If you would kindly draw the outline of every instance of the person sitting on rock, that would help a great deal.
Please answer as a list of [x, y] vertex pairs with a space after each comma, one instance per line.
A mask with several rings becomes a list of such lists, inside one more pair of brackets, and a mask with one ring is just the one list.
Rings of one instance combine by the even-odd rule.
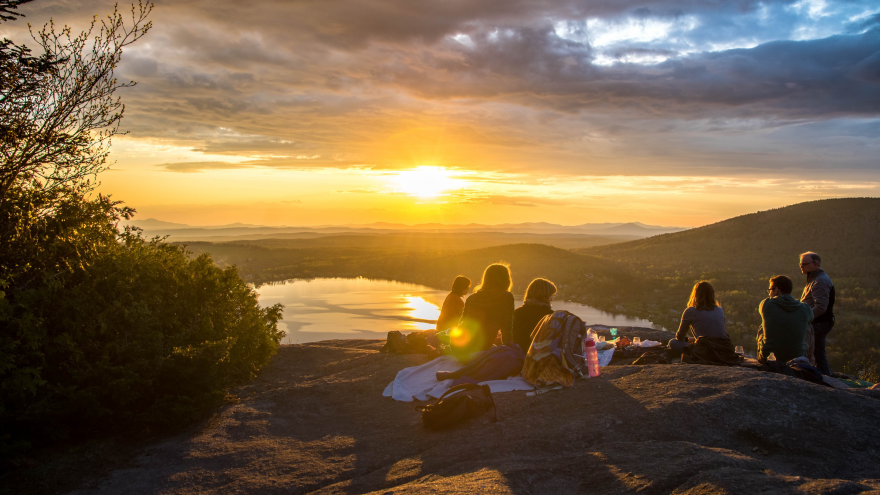
[[805, 340], [808, 331], [808, 327], [813, 318], [813, 312], [809, 305], [801, 302], [791, 296], [793, 285], [792, 281], [788, 276], [780, 275], [770, 279], [768, 291], [769, 296], [760, 303], [758, 310], [762, 319], [762, 328], [759, 332], [757, 338], [758, 360], [765, 363], [768, 356], [773, 352], [777, 361], [786, 362], [805, 355], [807, 348]]
[[470, 288], [471, 282], [469, 278], [462, 276], [457, 276], [454, 281], [450, 292], [446, 297], [443, 303], [436, 325], [436, 331], [441, 332], [445, 331], [457, 325], [461, 318], [465, 306], [464, 297]]
[[467, 298], [461, 319], [458, 326], [449, 331], [449, 336], [453, 354], [461, 361], [468, 361], [472, 353], [487, 350], [492, 347], [500, 330], [503, 342], [510, 341], [511, 328], [514, 306], [514, 298], [510, 291], [513, 282], [507, 264], [496, 263], [488, 266], [484, 271], [481, 282], [472, 295]]
[[[713, 286], [707, 281], [700, 281], [693, 287], [688, 306], [683, 312], [679, 328], [674, 339], [669, 341], [668, 346], [674, 355], [680, 355], [688, 344], [696, 341], [699, 337], [722, 338], [729, 338], [726, 331], [724, 311], [717, 303]], [[687, 336], [690, 330], [691, 336]]]
[[537, 325], [544, 316], [552, 314], [551, 302], [553, 295], [557, 292], [557, 288], [553, 282], [542, 278], [536, 278], [529, 285], [526, 291], [523, 305], [516, 309], [513, 314], [511, 342], [518, 344], [525, 354], [529, 351], [532, 340], [532, 335]]

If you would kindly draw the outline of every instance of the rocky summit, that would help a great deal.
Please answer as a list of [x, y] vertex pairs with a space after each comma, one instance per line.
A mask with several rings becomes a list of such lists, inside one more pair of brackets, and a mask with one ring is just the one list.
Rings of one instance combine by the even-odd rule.
[[381, 393], [399, 370], [428, 361], [423, 355], [387, 355], [379, 352], [383, 342], [371, 340], [343, 340], [284, 346], [255, 381], [234, 391], [240, 401], [222, 407], [214, 417], [182, 435], [145, 448], [129, 465], [74, 490], [75, 494], [232, 493], [499, 493], [526, 494], [569, 493], [744, 493], [880, 493], [880, 390], [838, 390], [785, 376], [746, 369], [682, 364], [608, 366], [600, 377], [578, 380], [571, 388], [528, 397], [525, 392], [495, 393], [498, 421], [492, 422], [492, 412], [443, 432], [425, 431], [413, 403], [395, 402]]

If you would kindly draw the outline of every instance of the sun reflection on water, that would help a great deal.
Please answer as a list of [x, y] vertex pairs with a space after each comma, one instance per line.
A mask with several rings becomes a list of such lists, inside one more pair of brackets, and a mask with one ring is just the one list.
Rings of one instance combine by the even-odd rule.
[[[440, 308], [436, 305], [424, 299], [423, 297], [406, 295], [404, 298], [407, 308], [407, 316], [415, 319], [424, 320], [435, 321], [439, 318], [440, 312]], [[413, 322], [413, 326], [420, 330], [434, 329], [435, 323], [419, 322]]]

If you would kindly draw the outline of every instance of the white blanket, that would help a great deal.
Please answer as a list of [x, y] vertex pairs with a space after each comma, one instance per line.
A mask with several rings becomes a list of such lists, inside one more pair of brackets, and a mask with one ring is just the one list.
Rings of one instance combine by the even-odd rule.
[[[430, 397], [438, 398], [451, 387], [453, 380], [449, 379], [437, 382], [436, 371], [454, 371], [464, 367], [458, 360], [450, 356], [441, 356], [423, 365], [404, 369], [399, 372], [393, 381], [384, 389], [383, 396], [392, 398], [399, 401], [410, 402], [414, 400], [425, 401]], [[519, 376], [506, 379], [481, 382], [480, 385], [488, 385], [492, 393], [515, 391], [520, 390], [529, 391], [535, 387]]]

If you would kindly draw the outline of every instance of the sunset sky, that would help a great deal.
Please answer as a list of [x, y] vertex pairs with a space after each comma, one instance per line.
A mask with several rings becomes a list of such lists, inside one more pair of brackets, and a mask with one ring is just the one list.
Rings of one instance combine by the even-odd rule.
[[[638, 221], [656, 225], [697, 226], [745, 213], [831, 196], [880, 196], [880, 5], [875, 1], [802, 1], [500, 0], [158, 0], [152, 16], [154, 30], [126, 51], [118, 75], [139, 84], [119, 93], [127, 107], [122, 127], [130, 133], [113, 141], [113, 168], [101, 176], [102, 190], [138, 209], [138, 216], [202, 226], [241, 222], [268, 225], [303, 225], [390, 222], [497, 223], [542, 221], [565, 224]], [[39, 26], [50, 19], [82, 28], [92, 15], [112, 12], [112, 2], [93, 0], [37, 0], [20, 8], [25, 20], [3, 24], [0, 34], [24, 42], [27, 22]]]

